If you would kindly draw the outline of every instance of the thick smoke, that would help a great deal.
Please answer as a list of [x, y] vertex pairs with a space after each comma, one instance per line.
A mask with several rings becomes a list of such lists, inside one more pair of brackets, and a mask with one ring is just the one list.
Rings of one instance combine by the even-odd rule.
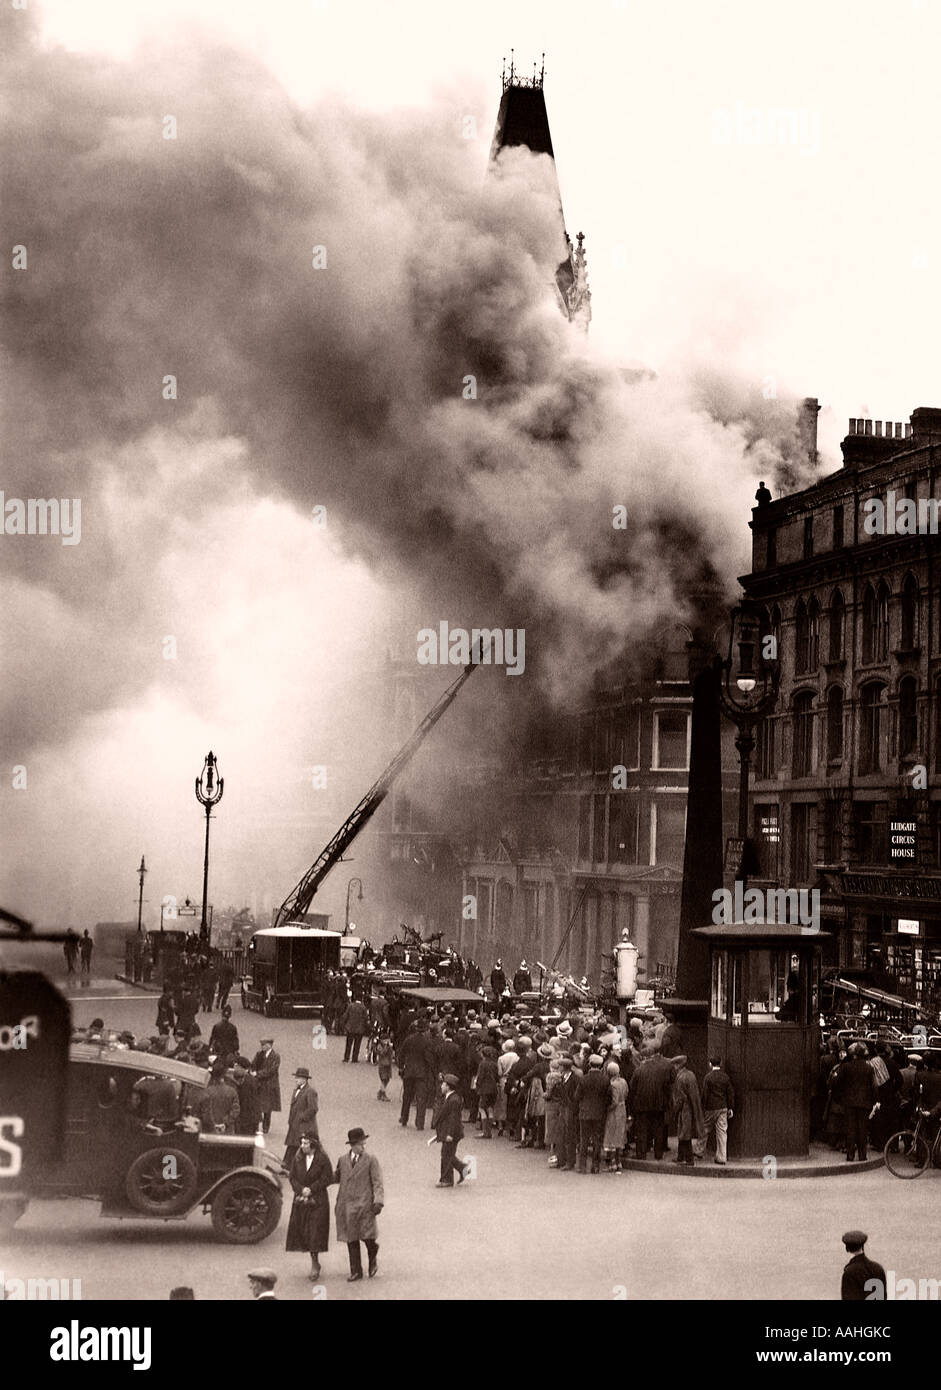
[[[228, 509], [289, 502], [302, 517], [323, 504], [348, 556], [365, 561], [405, 616], [407, 632], [438, 623], [526, 627], [527, 681], [500, 683], [515, 701], [577, 698], [600, 666], [617, 658], [638, 663], [665, 622], [700, 622], [702, 606], [724, 601], [747, 562], [747, 521], [757, 477], [790, 479], [797, 448], [789, 403], [769, 422], [734, 385], [709, 386], [688, 370], [631, 385], [560, 315], [553, 285], [559, 234], [551, 165], [522, 151], [510, 151], [499, 178], [484, 179], [480, 146], [463, 139], [453, 105], [375, 117], [337, 104], [301, 111], [251, 55], [205, 42], [116, 64], [40, 49], [18, 14], [3, 12], [4, 186], [6, 242], [28, 247], [28, 270], [5, 273], [4, 354], [8, 388], [6, 496], [83, 498], [83, 544], [74, 548], [4, 541], [5, 737], [11, 756], [55, 743], [66, 729], [133, 704], [152, 679], [141, 645], [160, 627], [172, 565], [200, 552], [202, 531]], [[192, 594], [193, 646], [201, 649], [182, 697], [205, 716], [215, 710], [214, 643], [199, 643], [221, 597]], [[219, 583], [228, 596], [240, 560], [217, 539]], [[177, 378], [178, 400], [163, 399], [165, 376]], [[627, 507], [627, 528], [614, 529], [613, 508]], [[253, 554], [252, 583], [264, 585], [264, 568]], [[177, 138], [163, 139], [166, 115], [176, 118]], [[288, 680], [295, 654], [282, 653]]]

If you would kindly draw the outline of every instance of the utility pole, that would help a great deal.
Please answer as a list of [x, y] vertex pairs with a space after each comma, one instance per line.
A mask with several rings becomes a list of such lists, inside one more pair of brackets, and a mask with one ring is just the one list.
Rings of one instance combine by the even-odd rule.
[[143, 853], [138, 871], [139, 877], [139, 901], [137, 930], [140, 934], [142, 930], [142, 904], [143, 898], [144, 876], [147, 871]]

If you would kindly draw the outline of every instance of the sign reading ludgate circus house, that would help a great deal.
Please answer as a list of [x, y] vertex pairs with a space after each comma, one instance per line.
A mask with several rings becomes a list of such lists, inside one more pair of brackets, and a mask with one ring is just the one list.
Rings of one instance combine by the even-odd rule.
[[892, 819], [889, 823], [889, 843], [891, 860], [907, 860], [914, 861], [917, 857], [917, 821]]

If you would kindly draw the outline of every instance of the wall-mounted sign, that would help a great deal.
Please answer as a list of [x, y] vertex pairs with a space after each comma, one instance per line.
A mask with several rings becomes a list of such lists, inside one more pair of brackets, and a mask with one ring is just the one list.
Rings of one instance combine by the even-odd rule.
[[920, 931], [920, 920], [904, 919], [898, 919], [897, 927], [900, 934], [919, 935]]
[[907, 860], [914, 861], [917, 856], [917, 821], [892, 819], [889, 823], [889, 854], [890, 860]]

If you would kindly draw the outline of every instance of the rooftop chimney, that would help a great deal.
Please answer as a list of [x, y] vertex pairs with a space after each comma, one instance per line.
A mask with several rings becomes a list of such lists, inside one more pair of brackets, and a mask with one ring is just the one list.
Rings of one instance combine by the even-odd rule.
[[809, 463], [813, 466], [817, 464], [818, 459], [817, 446], [817, 418], [820, 408], [818, 399], [807, 397], [802, 402], [798, 422], [798, 427], [803, 448]]

